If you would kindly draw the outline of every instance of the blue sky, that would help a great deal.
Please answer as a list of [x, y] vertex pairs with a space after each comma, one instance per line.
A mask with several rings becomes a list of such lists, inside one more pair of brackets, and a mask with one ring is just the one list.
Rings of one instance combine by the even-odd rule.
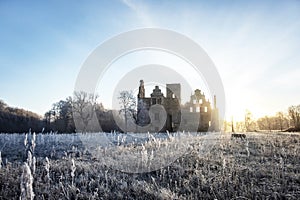
[[[300, 104], [300, 55], [300, 1], [234, 1], [188, 1], [131, 1], [127, 0], [99, 1], [90, 1], [83, 3], [79, 1], [15, 1], [1, 0], [0, 5], [0, 98], [11, 105], [34, 111], [42, 115], [51, 108], [51, 104], [72, 95], [76, 78], [82, 64], [91, 52], [102, 42], [121, 32], [144, 27], [154, 27], [170, 29], [186, 35], [194, 40], [204, 48], [215, 64], [218, 69], [224, 84], [227, 103], [227, 116], [233, 115], [240, 119], [248, 108], [257, 117], [287, 109], [291, 105]], [[108, 100], [100, 96], [105, 105]]]

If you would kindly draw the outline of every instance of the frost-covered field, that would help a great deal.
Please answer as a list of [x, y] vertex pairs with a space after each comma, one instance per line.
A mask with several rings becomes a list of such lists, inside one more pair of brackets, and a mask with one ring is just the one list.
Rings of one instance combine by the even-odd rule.
[[41, 199], [300, 199], [300, 134], [266, 133], [246, 133], [246, 141], [239, 138], [231, 139], [230, 134], [212, 133], [136, 134], [97, 133], [77, 134], [0, 134], [1, 167], [0, 172], [0, 199], [18, 199], [22, 197]]

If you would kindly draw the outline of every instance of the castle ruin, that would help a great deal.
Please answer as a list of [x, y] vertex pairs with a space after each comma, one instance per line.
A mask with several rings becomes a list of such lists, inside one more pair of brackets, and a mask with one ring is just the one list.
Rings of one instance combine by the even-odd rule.
[[150, 132], [161, 132], [170, 131], [168, 132], [183, 131], [202, 132], [211, 131], [219, 131], [219, 121], [218, 110], [216, 106], [216, 96], [214, 96], [214, 106], [212, 109], [210, 102], [206, 99], [204, 94], [198, 89], [195, 90], [194, 94], [191, 94], [190, 101], [182, 105], [181, 102], [181, 85], [177, 83], [175, 84], [166, 84], [166, 96], [162, 93], [160, 87], [156, 85], [151, 94], [150, 97], [145, 97], [145, 92], [144, 81], [140, 80], [139, 92], [137, 96], [138, 100], [137, 113], [137, 124], [140, 126], [145, 126], [156, 121], [160, 121], [162, 116], [159, 112], [155, 113], [154, 110], [154, 116], [150, 117], [149, 112], [151, 106], [155, 106], [159, 105], [163, 107], [166, 113], [166, 118], [165, 123], [162, 128], [154, 125], [150, 127]]

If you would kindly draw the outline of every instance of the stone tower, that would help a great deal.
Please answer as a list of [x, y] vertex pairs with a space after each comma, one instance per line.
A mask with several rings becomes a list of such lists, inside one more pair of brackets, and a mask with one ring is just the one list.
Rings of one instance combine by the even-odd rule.
[[145, 94], [144, 81], [142, 80], [140, 80], [140, 84], [139, 89], [138, 98], [145, 98]]
[[178, 99], [180, 105], [181, 101], [181, 85], [179, 84], [166, 84], [167, 92], [166, 90], [167, 94], [167, 98], [172, 99], [176, 99], [174, 98]]
[[214, 96], [214, 109], [212, 111], [211, 120], [211, 124], [210, 131], [220, 131], [219, 113], [219, 111], [217, 107], [216, 96], [215, 94]]

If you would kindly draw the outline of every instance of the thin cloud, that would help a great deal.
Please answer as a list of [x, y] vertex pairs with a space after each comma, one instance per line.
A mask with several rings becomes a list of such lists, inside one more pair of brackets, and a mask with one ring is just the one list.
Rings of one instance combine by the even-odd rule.
[[121, 0], [122, 3], [135, 13], [137, 17], [136, 19], [140, 22], [142, 26], [145, 26], [150, 27], [155, 26], [155, 24], [150, 16], [149, 12], [148, 14], [148, 9], [147, 4], [146, 4], [142, 2], [141, 1], [137, 2], [130, 0]]
[[137, 11], [138, 10], [135, 4], [130, 0], [121, 0], [121, 2], [134, 11]]

